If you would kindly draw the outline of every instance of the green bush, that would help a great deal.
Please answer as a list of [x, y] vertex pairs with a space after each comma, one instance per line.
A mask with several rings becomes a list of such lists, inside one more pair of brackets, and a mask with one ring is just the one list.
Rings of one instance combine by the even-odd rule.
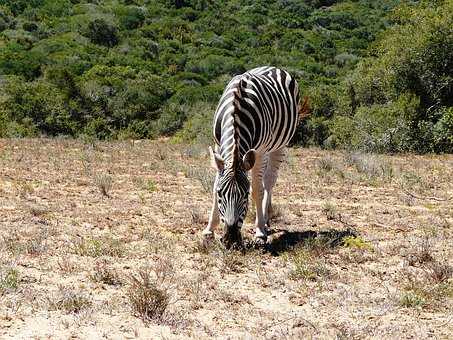
[[[330, 142], [337, 146], [381, 152], [414, 151], [421, 152], [453, 152], [451, 141], [451, 109], [453, 102], [453, 50], [445, 46], [453, 46], [453, 36], [451, 32], [453, 13], [453, 1], [439, 1], [436, 5], [423, 1], [416, 5], [402, 5], [394, 12], [393, 19], [397, 24], [389, 29], [375, 45], [372, 51], [374, 56], [360, 61], [349, 82], [351, 91], [343, 93], [334, 108], [336, 115], [330, 124]], [[350, 104], [349, 117], [343, 116], [348, 113], [337, 104], [341, 102]]]
[[417, 98], [412, 96], [401, 96], [397, 102], [393, 102], [385, 105], [362, 106], [358, 108], [354, 116], [345, 116], [337, 115], [329, 124], [329, 145], [355, 149], [368, 152], [393, 152], [410, 151], [414, 149], [413, 140], [414, 140], [413, 131], [411, 128], [411, 119], [416, 115], [419, 102]]
[[110, 47], [117, 45], [119, 40], [118, 35], [117, 28], [103, 19], [96, 19], [88, 24], [88, 29], [87, 36], [93, 43]]
[[182, 139], [211, 139], [212, 114], [225, 86], [232, 76], [261, 65], [274, 65], [290, 71], [298, 80], [303, 96], [309, 96], [313, 114], [298, 127], [294, 143], [388, 152], [406, 151], [431, 152], [452, 152], [451, 130], [453, 95], [452, 27], [453, 5], [451, 0], [405, 2], [398, 0], [373, 1], [369, 0], [252, 1], [162, 0], [156, 1], [0, 0], [0, 134], [15, 136], [50, 134], [88, 135], [100, 138], [154, 138], [162, 134]]
[[182, 128], [176, 135], [176, 137], [179, 141], [190, 142], [195, 142], [201, 144], [211, 144], [213, 139], [212, 124], [216, 106], [217, 105], [205, 102], [199, 102], [187, 108], [187, 119]]
[[65, 102], [65, 98], [59, 89], [48, 83], [40, 80], [33, 82], [25, 82], [17, 78], [10, 78], [4, 88], [5, 94], [5, 98], [2, 103], [2, 109], [4, 116], [8, 117], [18, 126], [23, 126], [26, 131], [34, 131], [35, 127], [39, 130], [50, 135], [66, 134], [73, 135], [77, 129], [77, 122], [75, 122]]
[[41, 75], [41, 64], [45, 57], [44, 55], [37, 51], [30, 50], [25, 46], [16, 42], [9, 42], [6, 46], [0, 49], [0, 74], [13, 75], [19, 75], [24, 77], [29, 80], [33, 80]]
[[435, 151], [444, 151], [451, 152], [453, 149], [453, 107], [446, 107], [441, 110], [441, 116], [440, 118], [433, 127], [433, 131], [434, 147]]

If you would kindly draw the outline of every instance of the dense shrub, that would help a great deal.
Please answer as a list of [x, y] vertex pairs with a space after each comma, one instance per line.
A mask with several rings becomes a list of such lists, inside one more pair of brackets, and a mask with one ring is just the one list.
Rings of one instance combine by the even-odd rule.
[[96, 19], [89, 23], [87, 35], [92, 42], [97, 44], [102, 45], [109, 47], [115, 46], [118, 42], [118, 37], [117, 28], [103, 19]]
[[338, 103], [333, 104], [336, 114], [329, 126], [330, 131], [329, 144], [343, 147], [364, 149], [370, 151], [386, 152], [405, 151], [430, 152], [453, 152], [451, 141], [451, 108], [453, 104], [453, 1], [447, 0], [432, 4], [428, 2], [422, 2], [416, 6], [403, 5], [394, 12], [393, 19], [396, 23], [375, 45], [372, 51], [373, 56], [360, 62], [349, 82], [350, 89], [349, 93], [344, 92], [340, 101], [349, 103], [350, 110], [343, 110]]
[[17, 78], [10, 78], [4, 88], [7, 97], [1, 103], [1, 110], [3, 117], [8, 117], [15, 124], [22, 125], [26, 131], [34, 131], [35, 128], [43, 132], [51, 135], [64, 134], [73, 134], [77, 128], [77, 122], [75, 122], [67, 105], [66, 106], [64, 95], [60, 92], [58, 88], [44, 81], [25, 82]]
[[313, 114], [298, 127], [294, 143], [358, 149], [383, 152], [412, 151], [452, 151], [453, 49], [452, 0], [408, 2], [397, 0], [374, 1], [368, 0], [252, 1], [162, 0], [156, 1], [0, 0], [0, 136], [18, 136], [44, 134], [88, 135], [100, 138], [149, 138], [176, 134], [178, 139], [211, 141], [212, 118], [218, 99], [231, 77], [253, 67], [266, 64], [285, 68], [297, 78], [303, 95], [309, 95]]

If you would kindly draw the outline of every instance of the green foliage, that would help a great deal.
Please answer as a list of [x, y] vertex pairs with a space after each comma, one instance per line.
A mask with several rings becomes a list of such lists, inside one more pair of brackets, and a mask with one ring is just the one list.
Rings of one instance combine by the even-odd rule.
[[176, 134], [176, 139], [209, 142], [211, 138], [212, 119], [216, 104], [230, 77], [253, 67], [268, 64], [288, 69], [298, 79], [303, 95], [309, 95], [312, 109], [312, 117], [302, 123], [294, 139], [296, 143], [384, 152], [413, 151], [452, 151], [452, 48], [452, 0], [416, 2], [359, 0], [253, 1], [162, 0], [156, 1], [0, 0], [0, 136], [28, 136], [40, 134], [76, 136], [80, 134], [98, 138], [149, 138]]
[[31, 80], [41, 75], [41, 64], [44, 60], [44, 55], [39, 52], [32, 50], [30, 50], [25, 46], [20, 43], [12, 41], [8, 43], [4, 48], [0, 48], [0, 74], [11, 75], [19, 75]]
[[71, 111], [65, 102], [64, 95], [60, 92], [58, 88], [47, 82], [39, 80], [31, 82], [25, 82], [17, 78], [10, 78], [4, 87], [6, 99], [1, 102], [0, 112], [2, 112], [4, 117], [8, 117], [11, 121], [9, 129], [11, 134], [19, 136], [34, 135], [36, 130], [42, 131], [51, 135], [64, 134], [72, 134], [77, 127], [77, 122], [75, 121]]
[[338, 113], [329, 124], [330, 132], [329, 142], [337, 146], [368, 151], [387, 152], [412, 151], [425, 152], [453, 152], [451, 140], [452, 131], [451, 112], [453, 101], [453, 36], [451, 28], [453, 24], [453, 1], [447, 0], [434, 5], [424, 1], [415, 6], [402, 5], [393, 14], [393, 20], [397, 23], [385, 33], [372, 50], [373, 56], [360, 62], [348, 83], [352, 90], [342, 99], [349, 103], [350, 110], [344, 110], [337, 104], [334, 110]]
[[88, 24], [88, 29], [87, 36], [93, 43], [110, 47], [117, 45], [118, 41], [118, 37], [117, 28], [103, 19], [96, 19]]

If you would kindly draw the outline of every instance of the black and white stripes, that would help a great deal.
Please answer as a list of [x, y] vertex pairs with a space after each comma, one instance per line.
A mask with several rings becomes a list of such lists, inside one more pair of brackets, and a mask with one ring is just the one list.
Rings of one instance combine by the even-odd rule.
[[298, 117], [299, 92], [297, 83], [287, 72], [274, 67], [260, 67], [249, 71], [232, 79], [227, 86], [221, 98], [214, 117], [214, 135], [216, 142], [220, 147], [220, 154], [227, 164], [232, 162], [232, 151], [236, 142], [239, 149], [239, 157], [243, 156], [249, 149], [254, 149], [258, 152], [270, 152], [285, 146], [293, 136], [297, 126]]
[[252, 192], [257, 211], [256, 222], [256, 237], [266, 239], [266, 228], [269, 224], [269, 212], [271, 208], [271, 193], [277, 177], [277, 172], [284, 155], [283, 150], [295, 133], [299, 117], [299, 91], [297, 82], [286, 72], [277, 68], [267, 66], [253, 69], [232, 79], [227, 86], [220, 100], [215, 113], [213, 129], [216, 146], [215, 151], [210, 149], [213, 166], [218, 170], [214, 186], [214, 200], [208, 226], [204, 231], [204, 235], [212, 235], [213, 228], [217, 226], [221, 218], [226, 226], [226, 239], [230, 233], [237, 235], [237, 231], [242, 225], [246, 214], [250, 184], [246, 172], [252, 169]]

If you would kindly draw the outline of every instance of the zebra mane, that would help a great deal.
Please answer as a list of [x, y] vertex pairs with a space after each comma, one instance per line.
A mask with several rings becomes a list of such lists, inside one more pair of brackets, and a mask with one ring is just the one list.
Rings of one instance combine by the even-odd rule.
[[234, 133], [233, 159], [232, 165], [235, 172], [239, 167], [240, 160], [239, 153], [239, 133], [238, 112], [240, 111], [239, 107], [243, 94], [242, 90], [246, 86], [245, 79], [247, 79], [251, 76], [249, 73], [245, 73], [241, 78], [238, 83], [236, 87], [237, 90], [234, 93], [234, 99], [233, 106], [234, 104], [234, 109], [232, 113]]

